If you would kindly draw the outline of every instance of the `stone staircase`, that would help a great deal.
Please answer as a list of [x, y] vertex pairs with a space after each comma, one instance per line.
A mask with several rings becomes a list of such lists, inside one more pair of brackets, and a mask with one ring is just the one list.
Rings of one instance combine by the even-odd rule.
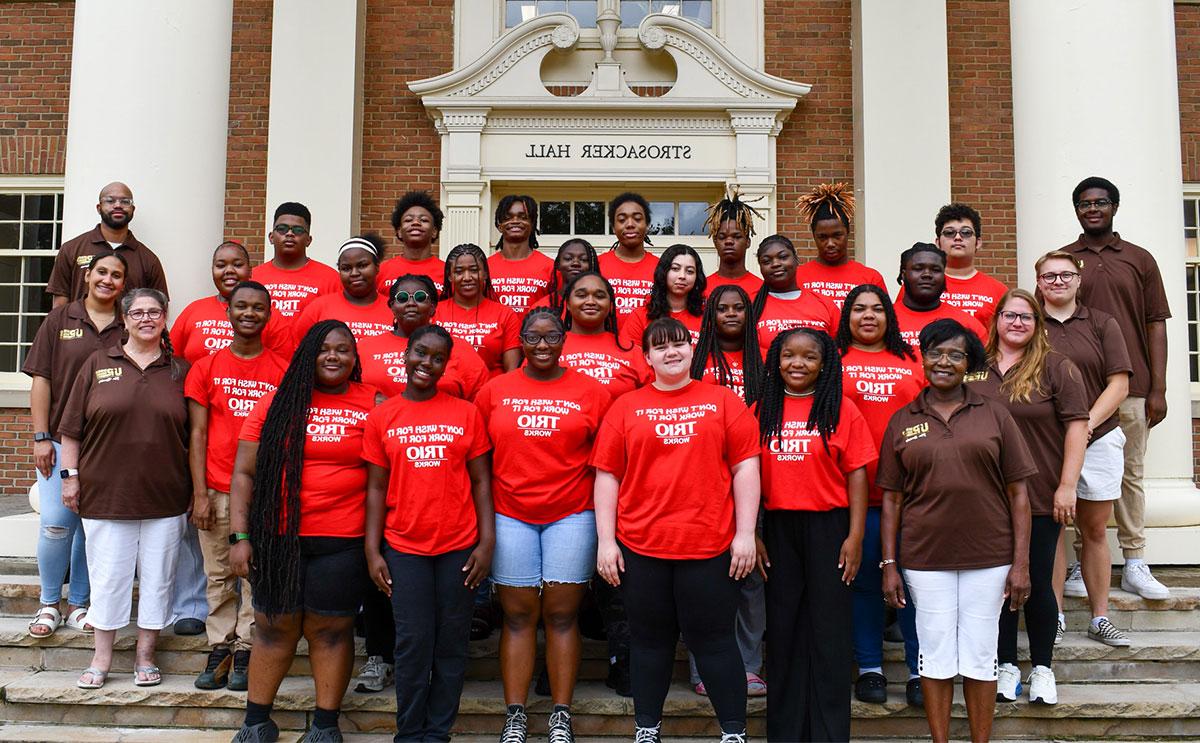
[[[133, 627], [119, 633], [113, 673], [103, 690], [78, 690], [74, 680], [91, 658], [91, 638], [63, 627], [50, 639], [36, 641], [25, 633], [28, 617], [37, 609], [38, 585], [30, 563], [0, 562], [0, 687], [0, 741], [223, 741], [241, 724], [245, 693], [196, 690], [191, 682], [205, 664], [204, 638], [162, 634], [157, 658], [165, 676], [160, 687], [140, 688], [132, 686]], [[1113, 591], [1111, 619], [1132, 634], [1133, 648], [1116, 649], [1088, 640], [1083, 632], [1088, 616], [1084, 600], [1068, 599], [1068, 633], [1055, 658], [1060, 704], [1051, 708], [1022, 703], [997, 705], [995, 737], [1019, 739], [1200, 739], [1200, 569], [1155, 571], [1174, 591], [1169, 601], [1148, 602], [1118, 590]], [[632, 736], [632, 701], [615, 696], [603, 683], [606, 666], [604, 643], [588, 640], [572, 714], [578, 738]], [[472, 644], [470, 669], [457, 726], [462, 741], [494, 740], [502, 723], [504, 706], [498, 676], [498, 632], [489, 640]], [[855, 739], [920, 739], [928, 736], [924, 716], [904, 704], [902, 648], [885, 645], [886, 673], [894, 682], [886, 705], [853, 704]], [[664, 733], [673, 739], [712, 739], [716, 732], [708, 700], [692, 693], [686, 682], [686, 659], [681, 647], [677, 655], [676, 680], [665, 707]], [[280, 691], [274, 717], [284, 731], [281, 741], [297, 741], [310, 721], [313, 704], [307, 650], [304, 644]], [[377, 695], [346, 694], [341, 727], [351, 741], [390, 741], [395, 703], [389, 690]], [[531, 733], [544, 736], [550, 701], [530, 694]], [[763, 700], [750, 700], [750, 732], [757, 737], [764, 735]], [[966, 737], [965, 711], [959, 699], [954, 709], [954, 737]]]

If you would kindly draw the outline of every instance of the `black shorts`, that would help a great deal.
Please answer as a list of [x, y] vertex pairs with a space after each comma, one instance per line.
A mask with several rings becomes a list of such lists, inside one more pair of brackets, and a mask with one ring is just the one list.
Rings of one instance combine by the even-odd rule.
[[[298, 606], [280, 613], [294, 613], [302, 611], [320, 615], [352, 617], [358, 613], [369, 579], [362, 538], [312, 537], [300, 537], [300, 553], [301, 594]], [[263, 611], [255, 601], [255, 610]]]

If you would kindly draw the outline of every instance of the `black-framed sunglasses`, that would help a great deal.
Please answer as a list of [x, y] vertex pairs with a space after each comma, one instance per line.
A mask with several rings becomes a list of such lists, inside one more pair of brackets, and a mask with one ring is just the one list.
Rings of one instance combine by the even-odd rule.
[[296, 225], [276, 224], [273, 229], [274, 232], [282, 236], [288, 234], [289, 232], [297, 236], [303, 236], [307, 234], [308, 230], [304, 226]]
[[549, 345], [556, 345], [564, 341], [564, 333], [548, 333], [543, 335], [530, 333], [521, 335], [521, 338], [524, 343], [531, 346], [535, 346], [544, 340]]
[[398, 291], [395, 295], [395, 301], [402, 304], [407, 303], [411, 298], [414, 302], [421, 303], [429, 301], [431, 297], [430, 294], [423, 290], [418, 290], [412, 293], [405, 291]]

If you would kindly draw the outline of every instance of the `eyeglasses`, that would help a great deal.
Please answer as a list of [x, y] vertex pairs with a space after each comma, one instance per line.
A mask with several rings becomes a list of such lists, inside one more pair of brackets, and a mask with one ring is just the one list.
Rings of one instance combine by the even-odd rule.
[[1038, 278], [1045, 283], [1050, 284], [1059, 283], [1068, 284], [1080, 275], [1078, 272], [1070, 271], [1064, 271], [1062, 272], [1049, 272], [1038, 275]]
[[274, 232], [282, 236], [287, 235], [289, 232], [297, 236], [304, 236], [307, 232], [307, 228], [299, 225], [294, 225], [278, 224], [273, 227]]
[[1080, 201], [1075, 204], [1078, 211], [1086, 211], [1094, 207], [1099, 209], [1103, 209], [1111, 206], [1114, 202], [1109, 199], [1096, 199], [1098, 200]]
[[549, 333], [544, 335], [532, 334], [524, 334], [520, 337], [524, 343], [531, 346], [535, 346], [544, 341], [549, 345], [556, 345], [562, 342], [564, 337], [563, 333]]
[[957, 235], [961, 235], [964, 240], [974, 237], [976, 233], [972, 228], [966, 227], [957, 230], [950, 228], [944, 228], [940, 234], [943, 238], [952, 239]]
[[110, 196], [101, 198], [100, 201], [103, 205], [109, 206], [118, 205], [124, 207], [128, 207], [133, 205], [133, 201], [132, 198], [120, 197], [112, 197]]
[[952, 363], [961, 363], [967, 359], [967, 354], [963, 352], [955, 350], [948, 351], [930, 350], [924, 356], [934, 362], [948, 360]]
[[149, 309], [134, 309], [127, 312], [126, 317], [136, 321], [140, 321], [144, 319], [148, 319], [156, 321], [160, 319], [164, 316], [164, 310], [157, 308]]
[[1023, 323], [1028, 324], [1033, 322], [1035, 318], [1034, 314], [1030, 313], [1020, 313], [1009, 311], [1002, 311], [998, 313], [1000, 318], [1007, 322], [1012, 323], [1019, 319]]
[[398, 291], [395, 295], [395, 301], [401, 304], [405, 304], [411, 299], [417, 303], [423, 303], [429, 300], [431, 296], [425, 291], [419, 290], [411, 293], [406, 291]]

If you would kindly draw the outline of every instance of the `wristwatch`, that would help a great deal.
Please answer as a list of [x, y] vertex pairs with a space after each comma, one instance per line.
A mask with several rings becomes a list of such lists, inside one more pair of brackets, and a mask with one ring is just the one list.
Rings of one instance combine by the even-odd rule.
[[65, 479], [78, 476], [80, 470], [73, 468], [65, 468], [60, 471], [60, 478]]
[[35, 432], [33, 437], [35, 442], [49, 441], [53, 439], [52, 438], [49, 432], [39, 431], [41, 432]]
[[229, 544], [234, 545], [241, 541], [249, 540], [250, 536], [248, 533], [231, 533], [228, 538]]

